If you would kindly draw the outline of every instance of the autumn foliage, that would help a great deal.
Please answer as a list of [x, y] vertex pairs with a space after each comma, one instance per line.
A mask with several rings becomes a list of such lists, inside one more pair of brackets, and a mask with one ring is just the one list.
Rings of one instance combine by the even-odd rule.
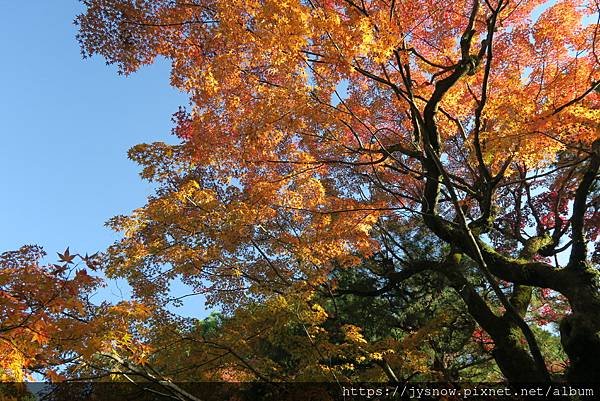
[[[42, 371], [52, 378], [57, 374], [51, 369], [69, 361], [70, 342], [82, 340], [82, 321], [88, 314], [88, 305], [84, 295], [98, 285], [97, 279], [88, 275], [85, 269], [77, 269], [67, 265], [40, 266], [40, 259], [45, 255], [39, 247], [26, 246], [16, 251], [6, 252], [0, 255], [0, 311], [1, 315], [0, 372], [2, 381], [22, 381], [33, 373]], [[68, 249], [65, 254], [67, 259], [71, 257]]]
[[[85, 359], [85, 368], [69, 371], [76, 377], [132, 372], [145, 380], [304, 381], [372, 380], [377, 381], [482, 379], [515, 382], [600, 381], [600, 283], [599, 278], [600, 61], [598, 57], [598, 3], [581, 0], [545, 1], [472, 0], [447, 2], [423, 0], [216, 0], [170, 1], [85, 0], [86, 11], [76, 19], [84, 56], [99, 55], [128, 75], [161, 57], [171, 62], [171, 85], [189, 94], [190, 104], [172, 116], [179, 144], [139, 144], [128, 155], [142, 167], [141, 177], [156, 184], [156, 193], [130, 215], [114, 217], [108, 224], [124, 236], [104, 253], [101, 266], [108, 276], [128, 279], [136, 300], [95, 314], [98, 329], [113, 346], [110, 350], [98, 340], [95, 352], [74, 351]], [[223, 312], [201, 321], [172, 315], [169, 286], [179, 279]], [[49, 340], [37, 333], [40, 325], [59, 324], [33, 314], [30, 324], [18, 328], [43, 348]], [[47, 310], [80, 309], [81, 305], [67, 296], [59, 305], [40, 299]], [[80, 272], [73, 279], [44, 283], [54, 288], [63, 282], [76, 289], [92, 283]], [[38, 288], [39, 294], [55, 291]]]

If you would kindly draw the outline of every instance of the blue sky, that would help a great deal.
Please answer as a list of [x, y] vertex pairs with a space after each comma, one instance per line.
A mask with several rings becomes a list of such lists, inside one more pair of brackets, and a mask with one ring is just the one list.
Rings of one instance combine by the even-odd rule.
[[[137, 143], [159, 141], [174, 142], [175, 138], [170, 135], [172, 113], [188, 99], [169, 85], [169, 66], [164, 62], [148, 67], [129, 77], [118, 76], [115, 67], [107, 67], [101, 58], [82, 60], [75, 37], [76, 31], [73, 21], [82, 8], [77, 0], [34, 0], [26, 1], [0, 0], [0, 50], [4, 60], [0, 64], [0, 185], [3, 193], [0, 197], [0, 252], [17, 248], [24, 244], [37, 244], [44, 247], [53, 262], [57, 251], [62, 251], [69, 245], [72, 251], [92, 253], [103, 249], [119, 237], [104, 226], [104, 222], [114, 215], [127, 213], [143, 204], [152, 187], [139, 178], [137, 165], [127, 159], [126, 151]], [[184, 314], [193, 314], [200, 306], [195, 296], [181, 309]], [[107, 296], [119, 291], [112, 286]]]

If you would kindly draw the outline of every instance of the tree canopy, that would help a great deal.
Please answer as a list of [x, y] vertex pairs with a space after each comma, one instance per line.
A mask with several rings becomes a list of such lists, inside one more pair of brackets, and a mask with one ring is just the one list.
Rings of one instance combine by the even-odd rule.
[[[549, 382], [564, 377], [573, 381], [600, 381], [600, 244], [600, 186], [600, 61], [598, 57], [598, 3], [584, 0], [544, 1], [471, 0], [465, 1], [395, 0], [85, 0], [85, 11], [76, 19], [83, 56], [99, 55], [128, 75], [161, 57], [171, 63], [171, 84], [189, 95], [190, 103], [172, 116], [179, 144], [137, 144], [128, 155], [142, 167], [141, 176], [158, 188], [145, 205], [108, 223], [124, 235], [103, 255], [102, 267], [110, 277], [127, 278], [147, 320], [128, 332], [136, 346], [125, 347], [79, 372], [111, 371], [113, 364], [147, 378], [226, 380], [408, 380], [414, 377], [441, 380], [474, 378], [518, 382]], [[200, 323], [169, 315], [169, 284], [180, 279], [224, 312]]]

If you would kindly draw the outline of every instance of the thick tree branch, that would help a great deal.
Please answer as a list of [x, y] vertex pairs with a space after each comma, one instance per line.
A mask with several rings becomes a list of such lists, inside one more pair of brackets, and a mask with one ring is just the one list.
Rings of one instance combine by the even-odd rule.
[[592, 145], [592, 154], [590, 158], [588, 166], [576, 191], [573, 206], [573, 213], [571, 219], [572, 241], [573, 241], [571, 251], [569, 262], [567, 266], [570, 269], [583, 267], [585, 261], [587, 257], [587, 242], [585, 238], [584, 219], [587, 208], [587, 198], [600, 169], [600, 139], [596, 139]]

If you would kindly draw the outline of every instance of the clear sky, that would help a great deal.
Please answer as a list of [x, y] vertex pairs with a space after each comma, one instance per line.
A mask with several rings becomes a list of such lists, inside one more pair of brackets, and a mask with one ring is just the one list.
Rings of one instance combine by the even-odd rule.
[[[103, 225], [113, 215], [129, 213], [132, 209], [142, 206], [152, 187], [139, 179], [137, 166], [126, 158], [126, 151], [136, 143], [159, 141], [174, 142], [175, 138], [170, 135], [172, 113], [188, 99], [169, 85], [169, 66], [160, 62], [129, 77], [118, 76], [114, 67], [109, 67], [99, 58], [82, 60], [75, 37], [76, 29], [72, 21], [83, 8], [77, 0], [0, 0], [0, 130], [1, 139], [0, 150], [0, 252], [15, 249], [24, 244], [37, 244], [44, 247], [53, 262], [57, 251], [62, 251], [69, 245], [73, 251], [90, 254], [103, 249], [119, 237]], [[191, 297], [182, 310], [184, 314], [195, 314], [201, 306], [197, 297]]]

